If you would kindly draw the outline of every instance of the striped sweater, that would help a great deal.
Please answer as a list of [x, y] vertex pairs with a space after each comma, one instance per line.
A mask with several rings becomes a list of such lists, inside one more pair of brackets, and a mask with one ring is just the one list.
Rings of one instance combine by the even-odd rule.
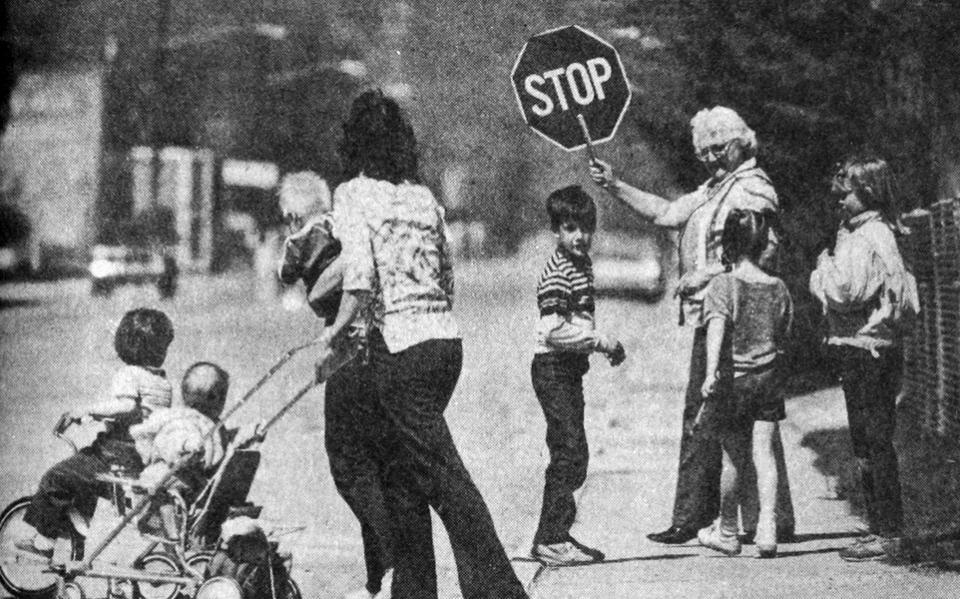
[[539, 278], [537, 288], [537, 299], [540, 316], [536, 331], [537, 337], [535, 353], [561, 352], [590, 353], [596, 349], [600, 338], [596, 332], [594, 319], [595, 309], [593, 272], [589, 257], [577, 258], [559, 246], [547, 263]]

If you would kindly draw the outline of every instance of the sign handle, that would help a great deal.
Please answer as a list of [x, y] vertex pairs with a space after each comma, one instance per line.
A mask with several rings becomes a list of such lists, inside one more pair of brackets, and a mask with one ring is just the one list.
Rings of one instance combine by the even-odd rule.
[[582, 114], [577, 114], [576, 117], [582, 132], [586, 145], [586, 147], [590, 163], [593, 164], [597, 162], [593, 149], [592, 141], [586, 121]]

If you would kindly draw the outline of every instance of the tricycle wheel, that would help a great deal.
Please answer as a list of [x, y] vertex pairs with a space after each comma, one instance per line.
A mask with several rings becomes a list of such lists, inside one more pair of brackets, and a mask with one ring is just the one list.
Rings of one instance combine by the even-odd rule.
[[[24, 555], [14, 547], [14, 542], [29, 537], [35, 533], [34, 529], [23, 520], [33, 498], [28, 496], [17, 499], [8, 505], [0, 514], [0, 585], [17, 599], [49, 599], [56, 597], [59, 577], [54, 573], [49, 571], [49, 565], [40, 560]], [[70, 540], [69, 557], [74, 560], [79, 559], [83, 551], [83, 539], [74, 535]]]

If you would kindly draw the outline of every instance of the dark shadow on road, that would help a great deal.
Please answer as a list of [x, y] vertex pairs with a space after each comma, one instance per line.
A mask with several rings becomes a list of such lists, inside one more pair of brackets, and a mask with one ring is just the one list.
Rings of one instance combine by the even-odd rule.
[[[664, 554], [645, 556], [638, 556], [608, 559], [602, 561], [569, 565], [543, 566], [548, 569], [566, 569], [573, 568], [594, 567], [613, 564], [649, 561], [670, 560], [680, 559], [692, 557], [696, 557], [700, 554], [692, 553], [687, 553], [683, 554]], [[513, 562], [530, 563], [541, 563], [534, 558], [520, 557], [514, 557], [509, 560]]]
[[803, 551], [778, 551], [777, 558], [797, 557], [807, 555], [836, 553], [843, 547], [825, 547], [827, 548], [822, 548]]
[[785, 543], [789, 545], [821, 540], [828, 540], [852, 538], [856, 538], [865, 534], [863, 531], [846, 531], [842, 532], [833, 532], [819, 533], [799, 534], [795, 535], [794, 540], [790, 543]]
[[820, 473], [833, 479], [833, 492], [838, 500], [849, 500], [852, 513], [859, 515], [863, 513], [863, 499], [859, 487], [859, 479], [853, 454], [848, 427], [816, 430], [806, 433], [799, 444], [815, 452], [817, 456], [812, 464]]

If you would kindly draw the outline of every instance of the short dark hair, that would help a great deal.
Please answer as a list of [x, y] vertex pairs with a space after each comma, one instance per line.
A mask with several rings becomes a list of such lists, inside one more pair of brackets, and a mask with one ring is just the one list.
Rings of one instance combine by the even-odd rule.
[[596, 230], [597, 215], [596, 206], [592, 198], [578, 185], [573, 185], [553, 191], [546, 200], [546, 210], [549, 216], [552, 230], [556, 232], [565, 221], [572, 221], [577, 223], [585, 230], [592, 231]]
[[210, 362], [202, 361], [192, 364], [186, 371], [181, 382], [181, 396], [185, 406], [195, 409], [212, 420], [218, 420], [225, 405], [229, 387], [229, 374], [218, 365]]
[[130, 365], [159, 368], [164, 363], [168, 348], [174, 337], [173, 325], [168, 316], [161, 311], [148, 308], [137, 308], [124, 314], [115, 332], [114, 341], [115, 350], [122, 361]]
[[741, 258], [745, 257], [755, 262], [759, 260], [768, 243], [770, 229], [774, 226], [775, 214], [771, 212], [761, 212], [739, 209], [734, 209], [729, 212], [725, 221], [721, 241], [722, 252], [721, 259], [724, 265], [729, 267], [737, 263]]

